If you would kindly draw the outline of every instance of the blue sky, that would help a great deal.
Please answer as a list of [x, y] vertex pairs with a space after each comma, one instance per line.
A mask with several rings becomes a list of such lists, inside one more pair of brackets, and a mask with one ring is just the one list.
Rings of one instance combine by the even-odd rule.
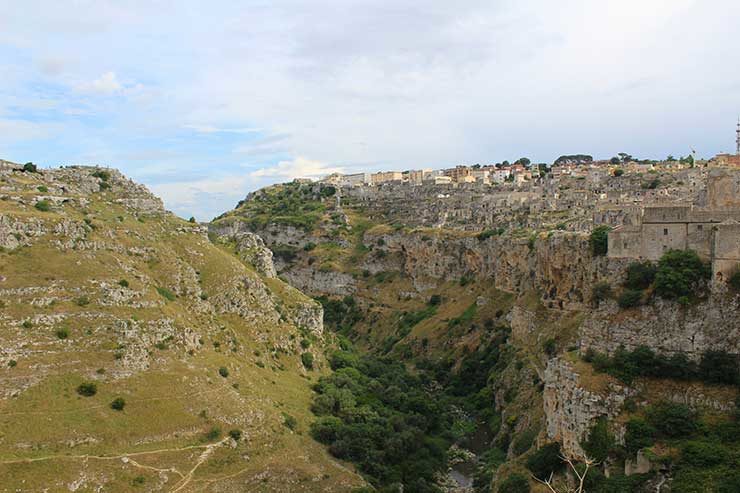
[[334, 171], [401, 169], [493, 162], [525, 156], [548, 163], [561, 154], [586, 153], [605, 158], [623, 150], [641, 158], [687, 154], [693, 146], [701, 157], [734, 149], [734, 127], [740, 108], [740, 69], [737, 42], [740, 2], [719, 0], [522, 1], [392, 1], [319, 0], [305, 1], [77, 1], [0, 0], [0, 158], [49, 166], [64, 164], [98, 164], [116, 167], [162, 196], [170, 209], [183, 216], [207, 220], [232, 207], [252, 189], [300, 176], [316, 177]]

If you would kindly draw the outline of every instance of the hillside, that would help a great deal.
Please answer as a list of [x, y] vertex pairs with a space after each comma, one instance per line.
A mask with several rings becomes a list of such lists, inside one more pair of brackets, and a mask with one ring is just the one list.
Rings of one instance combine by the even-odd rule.
[[[736, 211], [716, 200], [715, 185], [720, 183], [725, 195], [737, 186], [739, 173], [703, 168], [583, 178], [566, 177], [498, 187], [391, 184], [345, 188], [326, 183], [291, 182], [257, 191], [208, 225], [212, 236], [226, 238], [243, 231], [259, 234], [274, 253], [278, 276], [323, 302], [327, 328], [352, 341], [356, 347], [331, 357], [334, 369], [366, 371], [379, 361], [403, 362], [407, 372], [417, 376], [442, 409], [418, 411], [427, 416], [450, 413], [450, 435], [431, 430], [427, 434], [448, 448], [434, 484], [412, 484], [410, 478], [399, 480], [414, 491], [537, 492], [548, 490], [532, 478], [554, 474], [560, 490], [568, 480], [559, 453], [577, 462], [592, 457], [599, 465], [591, 470], [587, 491], [592, 493], [666, 491], [734, 491], [740, 479], [732, 471], [737, 455], [740, 318], [740, 294], [725, 283], [707, 280], [715, 264], [732, 273], [740, 264], [736, 256], [711, 265], [691, 251], [659, 255], [654, 262], [606, 254], [609, 229], [637, 225], [644, 207], [696, 208], [711, 231], [734, 231]], [[353, 434], [364, 433], [342, 415], [359, 412], [353, 407], [330, 414], [345, 423], [325, 437], [326, 411], [319, 411], [317, 438], [329, 444], [333, 455], [353, 460], [377, 487], [394, 491], [393, 476], [379, 474], [359, 455], [343, 447]], [[670, 431], [662, 422], [689, 423], [679, 432]], [[314, 402], [323, 402], [329, 391], [321, 389]], [[369, 362], [354, 363], [353, 354], [362, 354]], [[348, 388], [365, 383], [358, 376]], [[705, 209], [718, 202], [724, 210]], [[358, 400], [368, 391], [352, 391]]]
[[[360, 477], [328, 455], [309, 435], [311, 386], [326, 369], [322, 347], [325, 343], [320, 305], [279, 280], [260, 272], [234, 254], [235, 244], [211, 244], [205, 227], [182, 220], [165, 211], [160, 200], [113, 169], [77, 167], [27, 172], [5, 161], [0, 170], [0, 477], [0, 491], [345, 491], [364, 483]], [[306, 362], [305, 352], [315, 356], [312, 364]]]

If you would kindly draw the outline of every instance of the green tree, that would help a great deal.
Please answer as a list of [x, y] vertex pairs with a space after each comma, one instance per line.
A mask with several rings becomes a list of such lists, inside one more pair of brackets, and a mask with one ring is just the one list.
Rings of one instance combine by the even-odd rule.
[[608, 456], [614, 445], [614, 438], [608, 430], [608, 424], [606, 418], [600, 417], [590, 431], [588, 439], [581, 444], [588, 457], [597, 462], [603, 462]]
[[530, 487], [527, 478], [520, 474], [515, 473], [510, 475], [504, 480], [500, 484], [498, 488], [499, 493], [530, 493]]
[[658, 295], [667, 299], [676, 299], [686, 296], [695, 296], [705, 280], [710, 277], [711, 271], [708, 265], [703, 262], [694, 250], [669, 250], [660, 258], [655, 278], [655, 290]]
[[633, 262], [628, 265], [626, 273], [626, 279], [624, 283], [624, 286], [630, 289], [639, 290], [647, 289], [654, 281], [657, 269], [653, 263], [649, 261], [643, 262]]
[[606, 225], [601, 225], [593, 229], [590, 235], [590, 239], [589, 240], [592, 253], [595, 256], [602, 256], [607, 254], [608, 250], [608, 234], [611, 230], [611, 227]]

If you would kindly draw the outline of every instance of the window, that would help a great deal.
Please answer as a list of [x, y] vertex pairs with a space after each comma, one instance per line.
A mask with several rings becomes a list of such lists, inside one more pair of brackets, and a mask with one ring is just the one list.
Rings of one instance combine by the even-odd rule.
[[668, 230], [669, 229], [665, 228], [663, 230], [663, 235], [666, 236], [668, 235]]

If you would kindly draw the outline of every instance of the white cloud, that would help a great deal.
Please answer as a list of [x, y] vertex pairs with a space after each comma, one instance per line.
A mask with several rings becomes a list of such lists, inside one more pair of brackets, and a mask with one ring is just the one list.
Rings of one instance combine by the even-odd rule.
[[344, 168], [330, 165], [317, 161], [310, 160], [303, 157], [299, 157], [289, 161], [281, 161], [274, 166], [258, 169], [248, 174], [253, 178], [268, 178], [276, 181], [297, 178], [310, 178], [314, 179], [322, 177], [335, 172], [342, 172]]
[[98, 78], [90, 82], [86, 82], [78, 85], [78, 89], [83, 92], [97, 93], [107, 95], [113, 94], [119, 92], [123, 89], [123, 85], [119, 82], [115, 72], [108, 71], [104, 73]]
[[262, 129], [258, 128], [235, 128], [219, 127], [211, 125], [197, 124], [185, 124], [182, 128], [193, 130], [199, 133], [207, 134], [220, 133], [246, 134], [262, 132]]
[[162, 198], [168, 208], [184, 217], [194, 213], [200, 215], [199, 219], [209, 219], [225, 211], [222, 204], [234, 204], [246, 195], [247, 177], [243, 175], [230, 175], [219, 178], [207, 178], [198, 180], [162, 183], [149, 186], [151, 191]]

